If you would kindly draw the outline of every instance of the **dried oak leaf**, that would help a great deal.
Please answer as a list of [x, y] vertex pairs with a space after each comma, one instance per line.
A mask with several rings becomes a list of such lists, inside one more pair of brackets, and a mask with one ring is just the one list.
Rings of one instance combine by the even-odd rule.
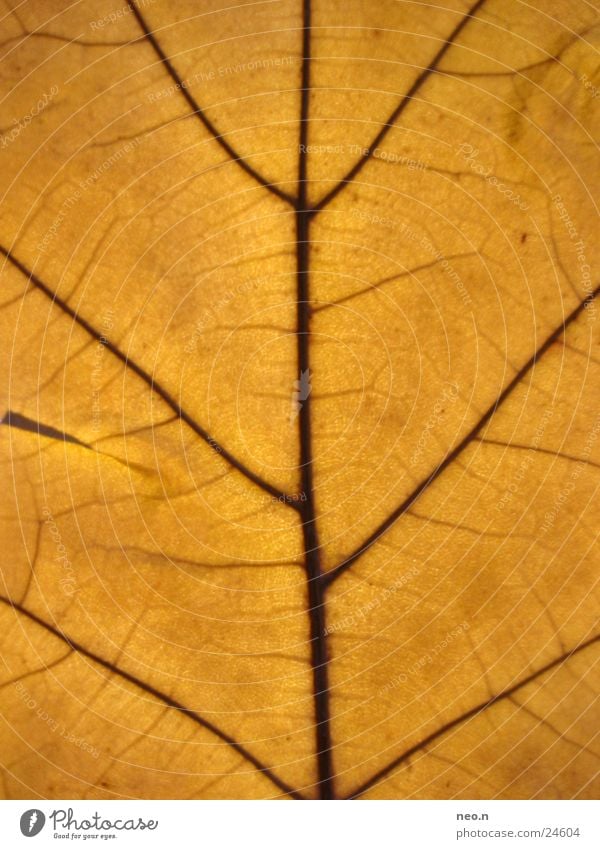
[[83, 2], [6, 2], [2, 24], [2, 387], [4, 496], [2, 506], [2, 788], [6, 797], [393, 798], [589, 797], [597, 774], [598, 526], [600, 352], [598, 348], [598, 282], [598, 11], [581, 0], [416, 3], [327, 0], [237, 3]]

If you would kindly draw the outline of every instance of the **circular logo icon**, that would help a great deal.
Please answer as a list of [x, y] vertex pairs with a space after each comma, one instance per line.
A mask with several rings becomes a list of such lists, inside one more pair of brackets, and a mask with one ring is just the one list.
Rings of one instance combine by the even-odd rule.
[[20, 828], [23, 835], [29, 837], [35, 836], [41, 832], [45, 824], [45, 815], [40, 809], [31, 809], [24, 812], [20, 819]]

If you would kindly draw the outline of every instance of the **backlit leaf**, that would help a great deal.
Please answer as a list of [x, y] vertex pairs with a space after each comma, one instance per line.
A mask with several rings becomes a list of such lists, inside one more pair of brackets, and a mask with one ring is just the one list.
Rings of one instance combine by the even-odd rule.
[[5, 3], [2, 22], [1, 393], [3, 476], [2, 527], [2, 793], [10, 797], [87, 798], [585, 798], [597, 795], [598, 499], [600, 452], [598, 277], [598, 14], [584, 0], [396, 2], [271, 0], [231, 6], [211, 1]]

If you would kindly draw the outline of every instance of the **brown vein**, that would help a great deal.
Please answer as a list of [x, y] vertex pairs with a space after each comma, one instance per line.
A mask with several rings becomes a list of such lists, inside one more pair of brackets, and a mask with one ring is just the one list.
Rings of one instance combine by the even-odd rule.
[[65, 314], [74, 320], [77, 324], [150, 387], [151, 391], [160, 397], [165, 403], [191, 430], [225, 459], [233, 467], [253, 483], [274, 497], [293, 508], [297, 507], [288, 494], [281, 491], [251, 470], [224, 447], [219, 444], [191, 415], [182, 408], [166, 389], [138, 364], [130, 358], [117, 346], [109, 340], [88, 321], [82, 317], [53, 291], [31, 270], [13, 256], [9, 250], [0, 245], [0, 253], [27, 278], [32, 285], [46, 296]]
[[404, 500], [369, 536], [351, 555], [323, 576], [324, 583], [329, 584], [342, 574], [384, 534], [418, 499], [431, 485], [474, 441], [481, 430], [493, 416], [498, 407], [502, 405], [536, 363], [548, 350], [552, 345], [579, 316], [600, 291], [600, 285], [580, 303], [548, 337], [532, 356], [519, 370], [513, 378], [487, 409], [483, 415], [464, 437], [445, 457], [442, 461]]
[[416, 753], [424, 749], [433, 742], [458, 726], [479, 715], [485, 710], [497, 703], [511, 698], [513, 694], [592, 645], [600, 641], [600, 635], [597, 635], [580, 644], [571, 651], [562, 655], [500, 693], [481, 703], [445, 724], [408, 749], [376, 773], [356, 789], [348, 798], [355, 799], [362, 795], [374, 786], [386, 776]]
[[302, 799], [301, 794], [293, 789], [255, 756], [243, 745], [234, 740], [231, 736], [203, 717], [195, 711], [185, 707], [182, 703], [140, 679], [136, 676], [123, 670], [70, 638], [59, 629], [4, 595], [0, 595], [0, 601], [62, 641], [72, 650], [94, 662], [142, 690], [149, 695], [181, 713], [222, 740], [267, 777], [281, 790], [294, 799]]

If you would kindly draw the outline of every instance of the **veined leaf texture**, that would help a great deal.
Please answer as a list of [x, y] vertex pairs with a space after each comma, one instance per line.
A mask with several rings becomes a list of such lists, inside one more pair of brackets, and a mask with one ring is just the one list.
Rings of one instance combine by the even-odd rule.
[[598, 486], [600, 482], [600, 387], [598, 235], [599, 18], [597, 4], [576, 0], [439, 0], [332, 0], [67, 2], [6, 0], [2, 9], [1, 234], [2, 409], [1, 792], [6, 798], [393, 799], [589, 798], [598, 795]]

